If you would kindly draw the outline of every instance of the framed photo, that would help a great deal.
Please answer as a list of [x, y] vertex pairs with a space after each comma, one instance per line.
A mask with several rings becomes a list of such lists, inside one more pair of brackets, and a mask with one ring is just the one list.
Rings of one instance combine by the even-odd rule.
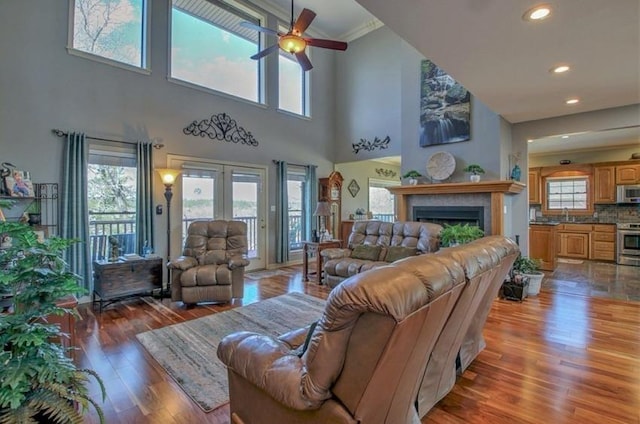
[[420, 146], [425, 147], [442, 144], [466, 141], [470, 140], [470, 93], [460, 84], [429, 60], [423, 60], [421, 64], [420, 131]]
[[33, 185], [28, 176], [29, 174], [25, 172], [17, 170], [14, 170], [10, 176], [5, 177], [5, 185], [8, 192], [10, 196], [15, 197], [34, 197], [35, 195]]
[[360, 190], [360, 188], [356, 180], [354, 179], [352, 179], [348, 186], [348, 190], [354, 199]]

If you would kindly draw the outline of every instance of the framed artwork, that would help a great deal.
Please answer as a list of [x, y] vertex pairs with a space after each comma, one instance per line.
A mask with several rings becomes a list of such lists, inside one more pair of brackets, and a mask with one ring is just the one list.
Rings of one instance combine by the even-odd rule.
[[360, 188], [356, 180], [354, 179], [352, 179], [348, 186], [348, 190], [354, 199], [360, 190]]
[[10, 176], [5, 177], [5, 186], [10, 196], [15, 197], [34, 197], [35, 195], [33, 185], [29, 178], [25, 178], [26, 173], [22, 171], [14, 170]]
[[423, 60], [421, 64], [420, 128], [420, 146], [425, 147], [442, 144], [466, 141], [470, 140], [470, 93], [460, 84], [429, 60]]

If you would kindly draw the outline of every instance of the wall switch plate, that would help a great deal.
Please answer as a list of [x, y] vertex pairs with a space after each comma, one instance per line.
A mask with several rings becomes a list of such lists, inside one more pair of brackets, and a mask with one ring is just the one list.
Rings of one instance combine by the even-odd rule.
[[156, 207], [156, 215], [162, 215], [163, 211], [163, 206], [160, 204], [159, 203]]

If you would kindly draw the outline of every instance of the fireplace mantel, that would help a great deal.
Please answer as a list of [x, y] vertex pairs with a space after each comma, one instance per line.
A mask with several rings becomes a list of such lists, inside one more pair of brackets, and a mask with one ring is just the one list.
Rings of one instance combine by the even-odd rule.
[[520, 193], [527, 186], [523, 183], [509, 180], [507, 181], [499, 180], [497, 181], [486, 181], [475, 183], [468, 182], [458, 183], [447, 183], [397, 186], [393, 187], [387, 187], [389, 191], [396, 196], [396, 212], [398, 220], [411, 220], [408, 211], [408, 201], [410, 196], [435, 195], [464, 194], [488, 194], [491, 198], [491, 227], [490, 232], [484, 231], [488, 234], [504, 234], [504, 222], [503, 215], [505, 195], [515, 195]]

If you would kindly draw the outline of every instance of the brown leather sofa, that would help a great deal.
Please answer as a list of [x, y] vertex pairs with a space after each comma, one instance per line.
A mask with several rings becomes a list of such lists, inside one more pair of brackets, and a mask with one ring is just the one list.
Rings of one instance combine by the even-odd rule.
[[193, 221], [189, 226], [184, 248], [183, 255], [169, 262], [168, 267], [171, 274], [171, 301], [181, 301], [187, 304], [193, 304], [201, 302], [228, 302], [234, 298], [242, 298], [244, 291], [244, 269], [250, 262], [244, 257], [247, 253], [247, 228], [246, 223], [239, 221], [209, 220]]
[[400, 258], [426, 253], [433, 253], [439, 249], [439, 235], [442, 227], [436, 223], [401, 221], [391, 223], [374, 220], [355, 222], [349, 237], [346, 249], [325, 249], [321, 251], [324, 263], [324, 275], [323, 282], [333, 288], [347, 278], [364, 271], [386, 265]]
[[[494, 279], [502, 280], [518, 251], [516, 244], [501, 236], [494, 236], [433, 255], [422, 255], [411, 257], [355, 275], [338, 285], [329, 295], [323, 314], [311, 335], [308, 349], [300, 356], [299, 349], [305, 338], [305, 330], [299, 330], [277, 338], [249, 332], [238, 332], [224, 338], [218, 346], [218, 356], [228, 367], [231, 419], [233, 423], [251, 424], [256, 423], [336, 423], [399, 424], [420, 423], [416, 401], [426, 396], [424, 390], [436, 390], [425, 379], [442, 379], [441, 374], [449, 375], [452, 366], [455, 378], [455, 353], [450, 355], [445, 344], [452, 333], [457, 341], [469, 335], [465, 309], [475, 302], [477, 292], [492, 285]], [[431, 359], [436, 350], [448, 354], [435, 362]], [[471, 288], [468, 301], [460, 302], [460, 297]]]

